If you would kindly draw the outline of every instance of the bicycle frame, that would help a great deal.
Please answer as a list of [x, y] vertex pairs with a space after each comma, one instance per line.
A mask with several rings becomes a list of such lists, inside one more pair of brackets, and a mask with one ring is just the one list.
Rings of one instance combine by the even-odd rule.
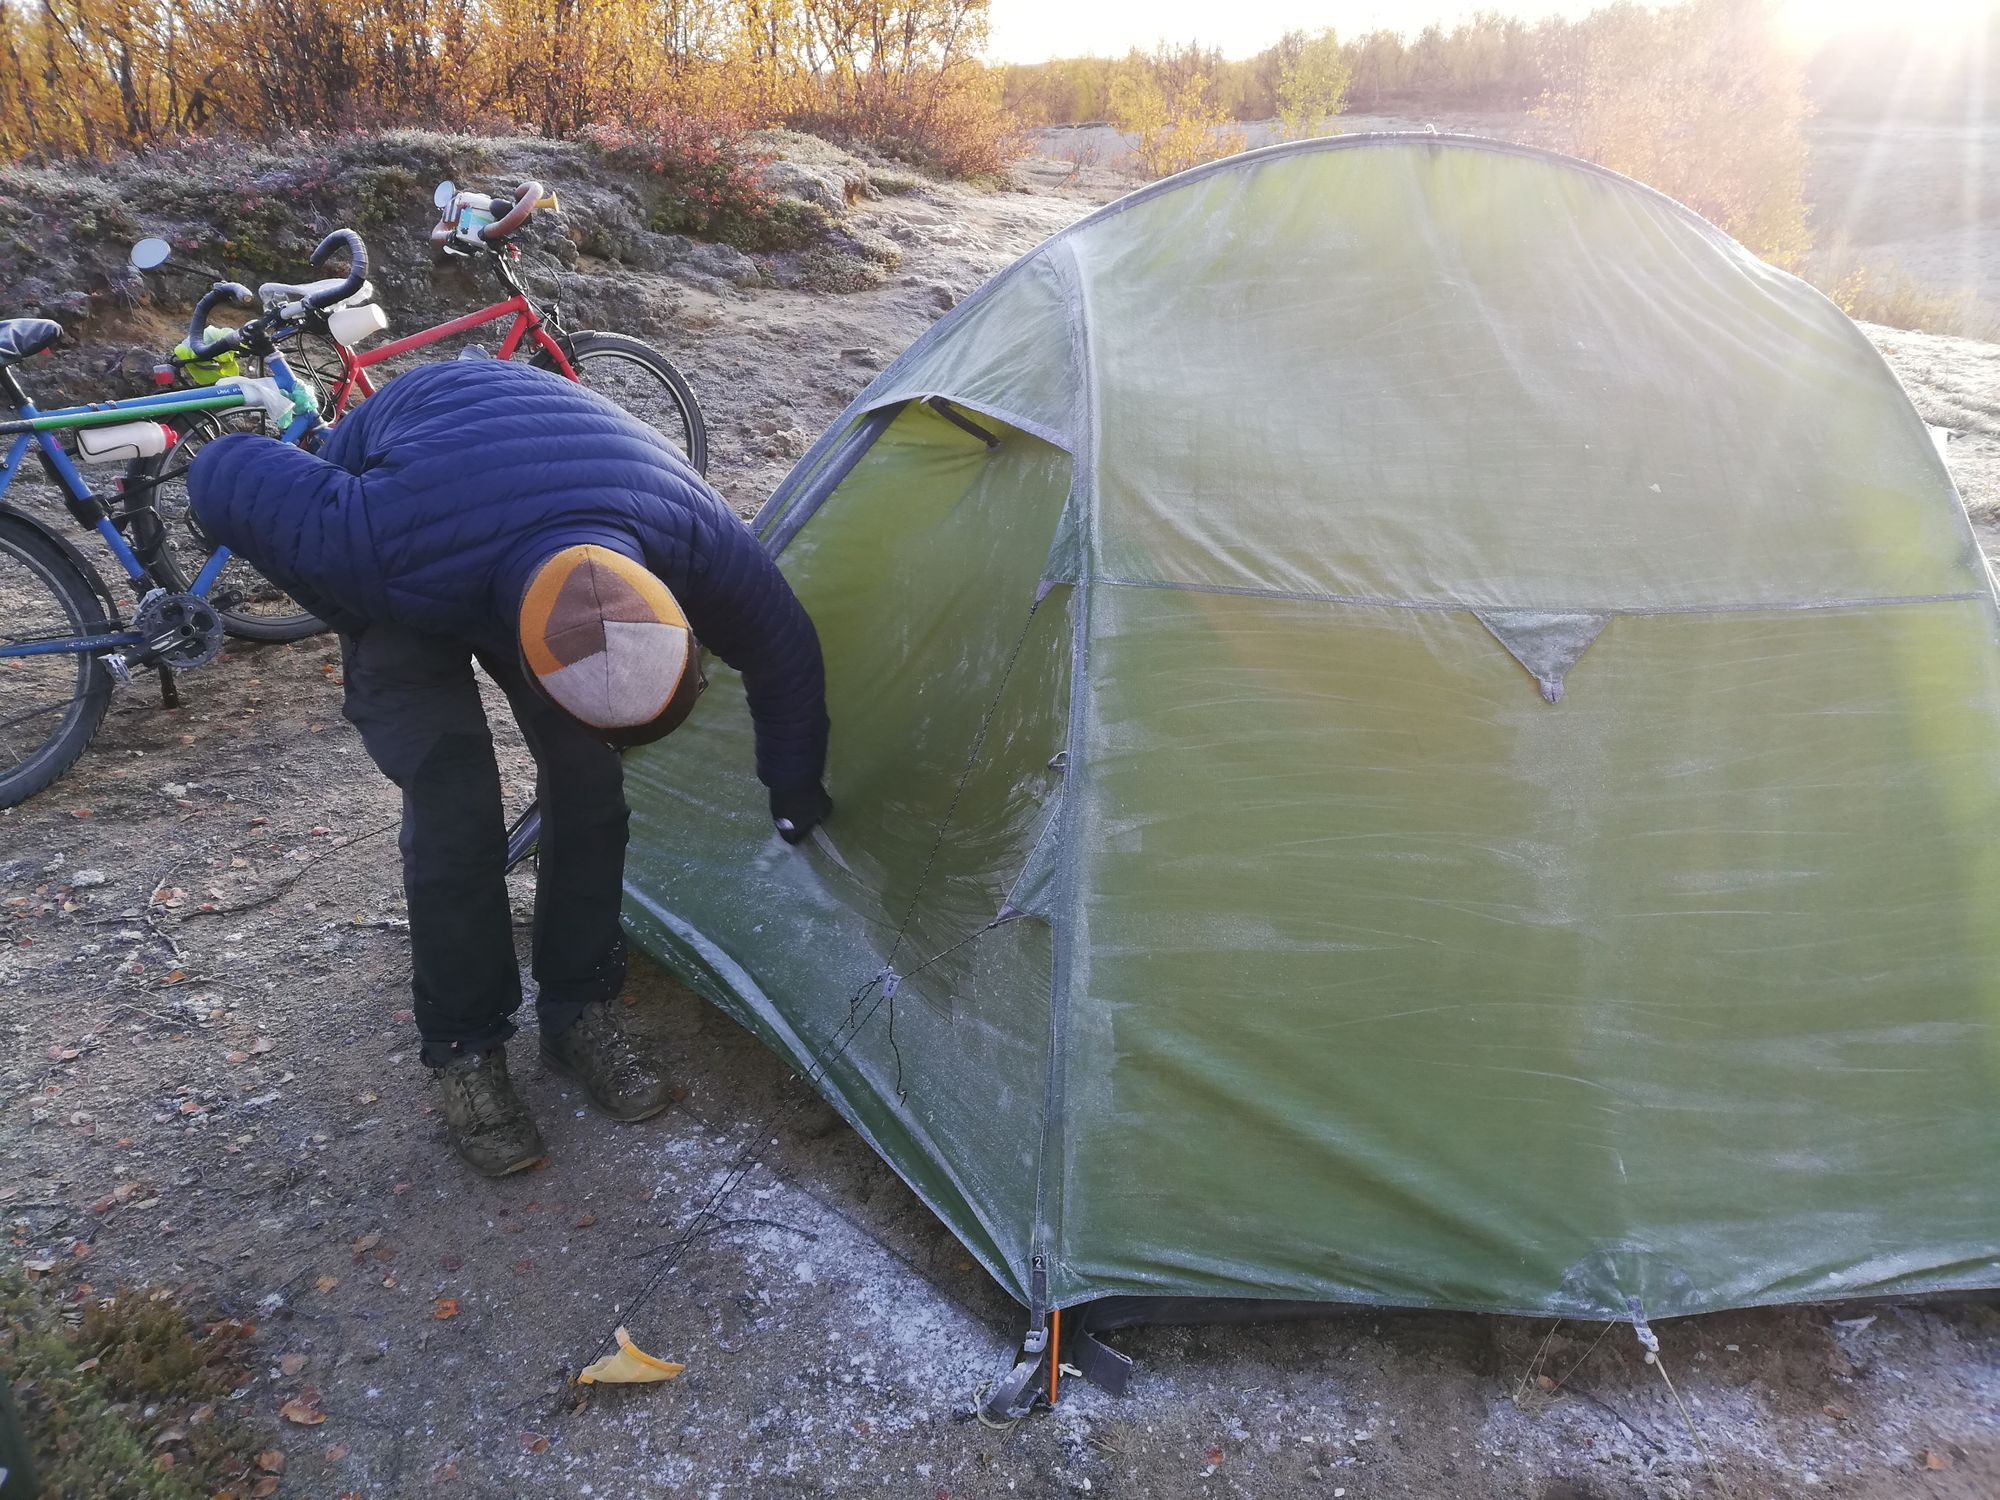
[[376, 391], [367, 370], [404, 354], [434, 345], [476, 328], [512, 317], [513, 321], [500, 346], [497, 358], [510, 359], [530, 340], [549, 356], [559, 373], [571, 380], [578, 379], [561, 344], [549, 334], [543, 319], [504, 261], [500, 263], [501, 276], [513, 294], [507, 299], [361, 353], [333, 341], [342, 364], [342, 374], [332, 398], [332, 419], [340, 418], [357, 389], [363, 398]]
[[[18, 416], [0, 423], [0, 438], [14, 438], [0, 467], [0, 501], [4, 498], [33, 448], [60, 482], [67, 508], [77, 523], [97, 533], [141, 596], [153, 587], [151, 576], [99, 497], [58, 442], [58, 432], [160, 417], [238, 410], [254, 404], [242, 391], [197, 389], [43, 411], [36, 407], [11, 367], [0, 369], [0, 396], [12, 402]], [[148, 644], [140, 632], [122, 631], [49, 640], [0, 644], [0, 659], [65, 654], [92, 654]], [[216, 548], [198, 574], [189, 591], [203, 598], [211, 591], [231, 555], [227, 548]], [[282, 356], [274, 356], [266, 364], [280, 390], [291, 392], [297, 383]], [[313, 427], [313, 419], [301, 416], [286, 429], [282, 440], [294, 443]]]

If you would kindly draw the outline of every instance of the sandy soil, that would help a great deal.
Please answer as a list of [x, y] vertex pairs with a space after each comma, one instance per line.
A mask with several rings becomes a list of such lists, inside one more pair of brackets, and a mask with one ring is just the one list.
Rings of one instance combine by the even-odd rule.
[[[70, 1275], [185, 1285], [256, 1321], [267, 1370], [240, 1399], [291, 1456], [280, 1495], [598, 1496], [1001, 1495], [1654, 1497], [1724, 1492], [1628, 1329], [1451, 1315], [1351, 1313], [1275, 1328], [1159, 1328], [1115, 1336], [1140, 1369], [1123, 1402], [1073, 1383], [1055, 1412], [999, 1432], [969, 1417], [977, 1391], [1008, 1363], [1018, 1314], [872, 1153], [745, 1034], [643, 962], [629, 991], [636, 1019], [670, 1046], [685, 1096], [660, 1120], [609, 1126], [534, 1064], [532, 1033], [515, 1041], [516, 1070], [553, 1148], [550, 1167], [496, 1185], [470, 1177], [447, 1152], [410, 1029], [391, 795], [338, 715], [338, 657], [317, 641], [279, 648], [238, 648], [187, 681], [180, 712], [127, 692], [86, 759], [50, 793], [0, 820], [0, 1210], [17, 1253], [75, 1263]], [[1729, 1495], [1987, 1497], [2000, 1493], [2000, 1311], [1989, 1301], [1725, 1314], [1663, 1327], [1665, 1359]], [[863, 217], [906, 248], [889, 285], [848, 297], [681, 289], [644, 332], [672, 350], [710, 403], [718, 484], [746, 510], [767, 494], [804, 440], [955, 297], [1113, 190], [1102, 174], [1046, 163], [1023, 168], [1021, 192], [937, 188], [868, 206]], [[1886, 333], [1882, 340], [1930, 418], [1952, 428], [1968, 494], [1993, 507], [2000, 349]], [[571, 1411], [564, 1382], [622, 1319], [648, 1348], [689, 1365], [673, 1386], [602, 1393]], [[752, 1141], [770, 1149], [657, 1297], [631, 1305], [680, 1218]], [[278, 1406], [307, 1386], [321, 1393], [324, 1425], [287, 1427]]]

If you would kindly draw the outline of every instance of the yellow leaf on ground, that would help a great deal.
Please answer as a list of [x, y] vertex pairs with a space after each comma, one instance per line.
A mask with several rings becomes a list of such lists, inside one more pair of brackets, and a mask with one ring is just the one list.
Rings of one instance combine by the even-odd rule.
[[285, 1419], [296, 1424], [310, 1426], [322, 1424], [326, 1419], [325, 1414], [314, 1405], [300, 1399], [294, 1399], [284, 1403], [280, 1408], [280, 1415]]
[[594, 1362], [579, 1374], [578, 1383], [647, 1383], [671, 1380], [684, 1371], [684, 1365], [659, 1359], [640, 1350], [632, 1341], [626, 1328], [620, 1325], [613, 1333], [619, 1347], [615, 1352]]

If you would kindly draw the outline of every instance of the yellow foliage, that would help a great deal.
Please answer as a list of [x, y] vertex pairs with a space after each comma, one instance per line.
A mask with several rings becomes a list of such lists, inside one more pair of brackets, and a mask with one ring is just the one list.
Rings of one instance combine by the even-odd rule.
[[0, 157], [92, 155], [203, 133], [263, 134], [406, 123], [441, 128], [511, 128], [568, 136], [586, 125], [642, 122], [673, 112], [747, 128], [808, 118], [856, 137], [923, 148], [938, 165], [997, 171], [1010, 122], [998, 105], [997, 82], [981, 65], [988, 0], [0, 0]]
[[1277, 98], [1281, 135], [1289, 139], [1301, 139], [1328, 133], [1332, 120], [1342, 109], [1352, 73], [1335, 32], [1330, 28], [1309, 36], [1297, 33], [1288, 34], [1279, 45], [1280, 63]]
[[1630, 175], [1684, 202], [1775, 265], [1796, 265], [1809, 246], [1804, 199], [1806, 105], [1802, 67], [1782, 33], [1778, 0], [1686, 0], [1656, 11], [1620, 3], [1586, 18], [1550, 92], [1545, 114], [1560, 129], [1564, 148]]
[[1244, 149], [1246, 139], [1211, 93], [1206, 56], [1196, 47], [1156, 49], [1152, 54], [1131, 53], [1111, 80], [1110, 117], [1118, 128], [1137, 137], [1134, 155], [1149, 176], [1165, 176]]

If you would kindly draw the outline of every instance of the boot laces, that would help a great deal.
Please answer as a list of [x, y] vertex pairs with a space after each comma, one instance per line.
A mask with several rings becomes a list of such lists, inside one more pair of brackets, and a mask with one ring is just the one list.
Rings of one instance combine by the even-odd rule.
[[461, 1074], [458, 1081], [461, 1095], [465, 1103], [468, 1124], [474, 1132], [485, 1133], [504, 1123], [506, 1113], [501, 1100], [497, 1071], [491, 1057], [482, 1056]]
[[576, 1025], [589, 1028], [588, 1038], [603, 1058], [613, 1079], [622, 1086], [637, 1082], [646, 1075], [646, 1069], [631, 1039], [613, 1017], [608, 1004], [588, 1007], [579, 1018]]

